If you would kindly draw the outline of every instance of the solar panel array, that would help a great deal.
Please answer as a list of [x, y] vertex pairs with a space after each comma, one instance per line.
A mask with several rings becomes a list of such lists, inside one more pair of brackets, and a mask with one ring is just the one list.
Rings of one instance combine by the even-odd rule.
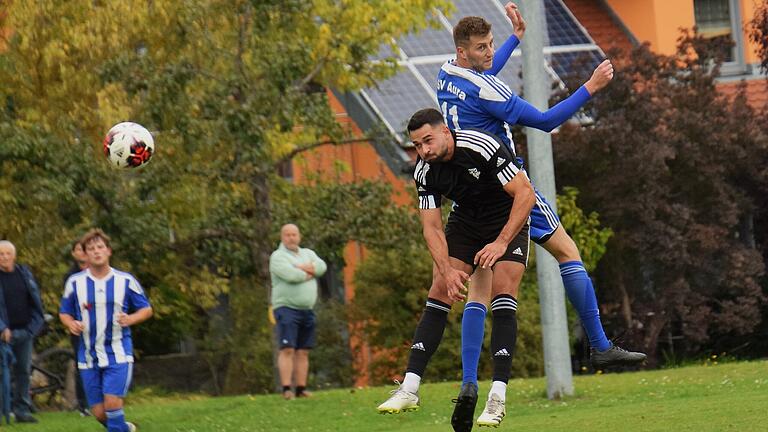
[[[456, 57], [451, 29], [462, 17], [471, 15], [482, 16], [491, 23], [496, 44], [500, 46], [512, 33], [513, 29], [503, 9], [506, 0], [454, 0], [454, 12], [448, 17], [441, 16], [441, 26], [427, 28], [416, 34], [408, 34], [397, 41], [402, 52], [395, 55], [401, 58], [401, 70], [394, 76], [362, 91], [363, 97], [395, 136], [402, 137], [407, 121], [411, 114], [419, 109], [430, 106], [437, 107], [435, 96], [436, 76], [443, 63]], [[593, 69], [602, 59], [603, 53], [563, 3], [559, 0], [544, 0], [548, 42], [544, 45], [554, 82], [561, 83], [566, 77], [581, 76], [585, 81]], [[497, 76], [518, 93], [522, 90], [521, 68], [522, 62], [519, 46]], [[376, 57], [381, 58], [386, 54], [382, 52]]]

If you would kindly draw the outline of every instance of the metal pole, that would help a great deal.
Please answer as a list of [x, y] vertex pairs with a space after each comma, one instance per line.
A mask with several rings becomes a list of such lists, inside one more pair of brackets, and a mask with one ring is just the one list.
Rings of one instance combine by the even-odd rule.
[[[547, 251], [536, 245], [536, 265], [539, 290], [547, 392], [548, 398], [554, 399], [573, 394], [573, 385], [570, 356], [567, 320], [564, 298], [564, 290], [560, 276], [558, 263]], [[522, 14], [528, 24], [522, 44], [523, 72], [523, 85], [525, 99], [540, 110], [547, 110], [551, 79], [545, 67], [543, 52], [546, 38], [546, 22], [542, 0], [524, 0], [519, 3]], [[528, 155], [532, 181], [540, 193], [544, 195], [552, 206], [556, 207], [556, 195], [551, 138], [549, 134], [532, 128], [526, 128]]]

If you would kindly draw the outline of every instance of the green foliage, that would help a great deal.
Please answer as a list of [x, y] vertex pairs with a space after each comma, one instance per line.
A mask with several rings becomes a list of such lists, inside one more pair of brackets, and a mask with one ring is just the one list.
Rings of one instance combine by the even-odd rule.
[[[101, 226], [113, 239], [115, 266], [136, 274], [149, 293], [156, 310], [155, 320], [137, 328], [137, 348], [147, 353], [165, 350], [171, 341], [187, 334], [199, 339], [203, 348], [213, 349], [211, 364], [221, 371], [221, 391], [256, 391], [271, 387], [262, 370], [251, 369], [253, 364], [267, 364], [265, 310], [268, 256], [274, 247], [274, 210], [281, 208], [280, 197], [272, 198], [277, 162], [322, 140], [335, 140], [346, 135], [331, 111], [324, 87], [352, 90], [392, 75], [396, 60], [370, 61], [382, 45], [392, 45], [399, 35], [437, 21], [433, 9], [449, 7], [444, 0], [376, 0], [371, 2], [203, 0], [156, 0], [151, 2], [42, 0], [5, 2], [0, 7], [0, 26], [11, 30], [3, 42], [7, 49], [0, 54], [0, 99], [6, 102], [0, 113], [0, 202], [0, 235], [17, 243], [21, 261], [31, 264], [43, 286], [46, 308], [55, 314], [71, 242], [91, 226]], [[158, 152], [150, 165], [139, 172], [115, 172], [103, 159], [101, 137], [112, 124], [129, 119], [143, 124], [154, 133]], [[317, 242], [333, 258], [340, 257], [339, 245], [356, 236], [371, 240], [379, 235], [368, 216], [366, 228], [348, 221], [349, 233], [340, 228]], [[306, 210], [315, 221], [336, 219], [333, 199], [327, 207], [318, 201]], [[370, 189], [350, 192], [360, 203], [370, 202], [366, 194], [378, 192]]]
[[[353, 303], [352, 321], [359, 323], [366, 340], [375, 354], [369, 375], [375, 383], [384, 383], [401, 374], [406, 363], [412, 335], [423, 310], [432, 276], [432, 259], [421, 237], [412, 236], [405, 239], [394, 248], [374, 250], [358, 269], [355, 276], [356, 296]], [[543, 372], [543, 358], [537, 282], [533, 253], [521, 285], [518, 306], [518, 335], [512, 377], [540, 376]], [[600, 228], [596, 212], [586, 215], [576, 206], [577, 189], [567, 188], [558, 199], [559, 211], [565, 228], [573, 235], [588, 268], [593, 268], [604, 252], [606, 243], [612, 234], [609, 229]], [[463, 303], [453, 306], [441, 345], [433, 357], [427, 370], [426, 378], [432, 380], [452, 380], [461, 378], [461, 327], [460, 322]], [[479, 369], [479, 377], [490, 377], [492, 370], [491, 356], [482, 354]], [[486, 325], [484, 346], [489, 348], [491, 328], [489, 319]], [[577, 326], [578, 319], [572, 312], [572, 322]]]
[[601, 228], [597, 212], [590, 212], [587, 216], [576, 204], [579, 192], [575, 187], [566, 186], [557, 197], [557, 207], [561, 220], [562, 225], [577, 245], [585, 267], [589, 272], [593, 271], [600, 259], [606, 253], [606, 244], [613, 235], [611, 228]]
[[295, 223], [307, 234], [303, 240], [307, 247], [313, 248], [321, 257], [341, 266], [344, 264], [342, 252], [349, 241], [357, 241], [372, 248], [385, 249], [396, 247], [402, 242], [420, 235], [420, 225], [412, 216], [410, 209], [391, 204], [392, 186], [386, 182], [363, 180], [353, 183], [340, 183], [321, 180], [313, 184], [303, 185], [295, 185], [282, 180], [274, 180], [272, 241], [276, 246], [279, 242], [279, 228], [286, 223]]

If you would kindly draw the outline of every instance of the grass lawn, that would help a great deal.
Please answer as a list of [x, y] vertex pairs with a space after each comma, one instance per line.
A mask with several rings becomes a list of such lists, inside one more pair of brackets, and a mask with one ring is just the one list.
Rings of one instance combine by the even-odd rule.
[[[563, 401], [549, 401], [544, 396], [545, 382], [543, 378], [511, 380], [507, 396], [507, 415], [499, 431], [658, 431], [768, 431], [768, 361], [753, 361], [630, 373], [575, 377], [576, 395]], [[139, 396], [128, 400], [127, 418], [136, 422], [142, 432], [330, 431], [451, 431], [449, 420], [453, 406], [450, 401], [458, 391], [458, 382], [422, 385], [422, 406], [419, 412], [397, 415], [378, 415], [374, 408], [388, 396], [388, 388], [347, 389], [316, 392], [313, 399], [283, 401], [278, 395], [225, 397], [214, 398], [198, 396], [164, 398]], [[1, 426], [5, 431], [53, 432], [104, 431], [93, 419], [67, 413], [39, 413], [40, 424]], [[489, 382], [481, 384], [481, 399], [476, 414], [482, 410]]]

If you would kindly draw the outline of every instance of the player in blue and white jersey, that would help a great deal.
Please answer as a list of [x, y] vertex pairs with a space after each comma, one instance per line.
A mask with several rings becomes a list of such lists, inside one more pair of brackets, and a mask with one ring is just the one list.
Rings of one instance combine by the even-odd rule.
[[[509, 56], [519, 36], [514, 36], [504, 44], [504, 52], [495, 56], [491, 25], [481, 17], [465, 17], [454, 27], [454, 40], [457, 52], [457, 58], [444, 64], [438, 75], [438, 102], [448, 125], [451, 129], [480, 128], [498, 136], [514, 151], [510, 125], [519, 124], [549, 132], [572, 116], [598, 91], [607, 85], [613, 77], [613, 67], [607, 59], [597, 67], [589, 80], [569, 97], [545, 112], [540, 111], [511, 91], [508, 86], [495, 76]], [[544, 198], [537, 192], [537, 201], [531, 213], [531, 238], [552, 254], [559, 261], [563, 282], [569, 299], [578, 312], [592, 347], [592, 363], [597, 367], [622, 364], [637, 364], [647, 357], [641, 353], [628, 352], [612, 344], [606, 337], [600, 321], [596, 297], [588, 274], [582, 262], [577, 246], [561, 226], [558, 216]], [[494, 385], [501, 389], [508, 378], [507, 369], [500, 365], [509, 359], [494, 355]], [[514, 27], [524, 27], [525, 23], [513, 4], [507, 4], [507, 11]], [[494, 311], [493, 336], [504, 324], [496, 315], [492, 302], [491, 307]], [[501, 390], [498, 395], [503, 403], [504, 395]], [[494, 421], [488, 425], [499, 424]]]
[[110, 267], [111, 250], [109, 237], [99, 229], [91, 229], [81, 240], [87, 258], [88, 268], [69, 277], [66, 282], [59, 315], [61, 321], [73, 335], [81, 337], [77, 358], [77, 363], [92, 414], [111, 432], [132, 432], [137, 429], [134, 424], [125, 421], [123, 402], [130, 384], [134, 359], [130, 327], [145, 321], [152, 316], [153, 310], [140, 284], [133, 275]]

